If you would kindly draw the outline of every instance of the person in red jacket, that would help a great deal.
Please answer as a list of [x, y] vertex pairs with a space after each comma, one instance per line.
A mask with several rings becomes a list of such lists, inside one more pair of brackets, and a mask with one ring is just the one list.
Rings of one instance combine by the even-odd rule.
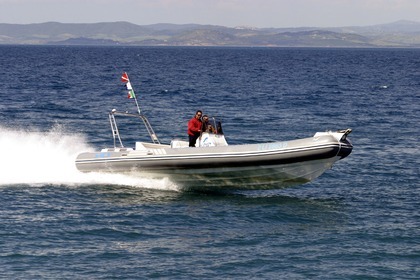
[[189, 146], [190, 147], [195, 147], [196, 140], [199, 138], [201, 132], [202, 124], [201, 118], [202, 114], [202, 112], [201, 110], [197, 110], [195, 115], [188, 123]]

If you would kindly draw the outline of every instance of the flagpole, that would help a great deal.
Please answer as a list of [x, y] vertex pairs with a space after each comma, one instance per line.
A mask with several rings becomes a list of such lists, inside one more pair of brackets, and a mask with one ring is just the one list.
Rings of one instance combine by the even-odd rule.
[[140, 107], [137, 100], [137, 96], [135, 94], [134, 96], [135, 102], [138, 110], [138, 114], [141, 115], [141, 112]]
[[127, 73], [125, 72], [124, 72], [121, 79], [122, 82], [126, 83], [126, 86], [129, 91], [129, 98], [133, 98], [130, 96], [134, 95], [132, 96], [134, 97], [138, 112], [139, 115], [141, 115], [141, 112], [139, 104], [137, 99], [137, 95], [135, 94], [134, 89], [133, 89]]
[[142, 115], [141, 112], [137, 97], [133, 89], [127, 73], [125, 71], [121, 77], [121, 81], [125, 83], [128, 91], [128, 98], [132, 99], [133, 97], [135, 100], [136, 105], [138, 111], [139, 117], [143, 122], [151, 138], [152, 142], [156, 144], [160, 144], [160, 142], [155, 133], [146, 116]]

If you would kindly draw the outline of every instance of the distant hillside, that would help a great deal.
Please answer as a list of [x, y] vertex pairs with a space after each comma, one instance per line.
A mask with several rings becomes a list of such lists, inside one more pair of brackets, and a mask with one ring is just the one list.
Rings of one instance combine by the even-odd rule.
[[0, 44], [28, 44], [43, 45], [47, 44], [62, 45], [127, 45], [150, 46], [244, 46], [333, 47], [420, 47], [420, 22], [400, 21], [394, 23], [362, 27], [314, 28], [310, 27], [298, 28], [258, 28], [242, 27], [232, 28], [221, 26], [189, 24], [184, 25], [168, 24], [138, 25], [126, 22], [99, 23], [89, 24], [67, 24], [55, 22], [51, 22], [36, 24], [0, 24]]

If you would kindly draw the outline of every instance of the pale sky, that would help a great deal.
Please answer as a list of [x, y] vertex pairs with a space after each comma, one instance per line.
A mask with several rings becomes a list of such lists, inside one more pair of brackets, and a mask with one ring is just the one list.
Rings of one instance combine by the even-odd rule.
[[388, 23], [400, 20], [410, 20], [420, 22], [420, 0], [0, 0], [0, 23], [18, 23], [23, 24], [53, 21], [65, 23], [85, 23], [127, 21], [135, 24], [144, 25], [158, 23], [166, 23], [185, 24], [190, 23], [220, 25], [231, 27], [241, 26], [262, 27], [326, 27], [361, 26]]

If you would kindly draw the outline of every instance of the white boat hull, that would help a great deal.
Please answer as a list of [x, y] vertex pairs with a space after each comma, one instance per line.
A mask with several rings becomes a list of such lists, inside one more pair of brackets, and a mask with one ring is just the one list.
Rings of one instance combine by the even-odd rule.
[[81, 153], [76, 160], [76, 167], [83, 172], [102, 172], [121, 173], [150, 178], [167, 178], [184, 189], [213, 191], [231, 189], [247, 190], [252, 189], [277, 189], [310, 182], [332, 167], [334, 163], [350, 154], [352, 150], [352, 145], [346, 138], [348, 132], [337, 132], [317, 133], [314, 137], [297, 140], [260, 144], [183, 148], [174, 148], [169, 145], [138, 143], [136, 149], [115, 148], [107, 149], [94, 153]]
[[[226, 168], [227, 167], [217, 168], [211, 168], [196, 170], [172, 170], [171, 172], [157, 173], [144, 172], [142, 177], [155, 178], [167, 178], [172, 181], [175, 182], [185, 190], [204, 191], [241, 190], [259, 190], [284, 188], [309, 182], [317, 178], [327, 170], [331, 168], [334, 162], [340, 159], [339, 157], [320, 160], [315, 160], [310, 162], [287, 164]], [[133, 176], [139, 173], [132, 172]]]

